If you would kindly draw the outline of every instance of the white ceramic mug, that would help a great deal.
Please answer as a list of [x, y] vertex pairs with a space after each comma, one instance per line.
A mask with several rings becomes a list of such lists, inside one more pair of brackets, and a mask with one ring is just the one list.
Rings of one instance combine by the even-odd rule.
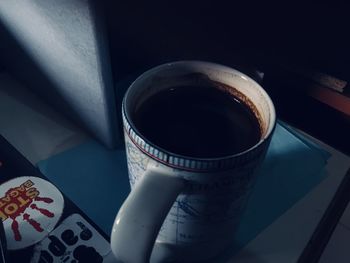
[[[238, 223], [255, 180], [254, 172], [265, 156], [276, 121], [274, 106], [268, 95], [254, 80], [242, 73], [226, 66], [201, 61], [180, 61], [159, 66], [144, 73], [132, 83], [125, 95], [122, 108], [129, 176], [132, 190], [116, 217], [111, 235], [111, 245], [113, 253], [122, 262], [132, 263], [153, 262], [201, 262], [210, 261], [222, 253], [232, 244]], [[145, 100], [159, 91], [175, 85], [188, 85], [199, 80], [197, 76], [204, 76], [208, 80], [225, 84], [231, 88], [228, 92], [247, 98], [255, 107], [258, 112], [262, 134], [260, 141], [252, 147], [238, 154], [217, 158], [193, 158], [171, 153], [165, 149], [159, 148], [138, 132], [132, 118], [132, 111]]]

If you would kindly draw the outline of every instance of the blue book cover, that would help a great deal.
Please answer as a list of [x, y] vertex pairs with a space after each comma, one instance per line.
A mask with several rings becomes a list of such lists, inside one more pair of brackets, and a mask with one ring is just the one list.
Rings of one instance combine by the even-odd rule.
[[[282, 125], [278, 123], [266, 157], [259, 172], [258, 179], [237, 233], [237, 249], [245, 245], [305, 195], [325, 177], [324, 167], [329, 156], [327, 152], [300, 135], [296, 136]], [[57, 185], [98, 225], [109, 235], [115, 217], [121, 205], [130, 191], [125, 153], [124, 149], [108, 150], [95, 141], [90, 140], [74, 148], [43, 161], [38, 164], [41, 171]]]

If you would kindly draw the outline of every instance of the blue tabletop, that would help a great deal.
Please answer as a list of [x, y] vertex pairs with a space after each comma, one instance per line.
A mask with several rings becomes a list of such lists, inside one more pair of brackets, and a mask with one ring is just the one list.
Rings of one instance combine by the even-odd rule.
[[[279, 123], [276, 128], [265, 160], [259, 172], [258, 179], [237, 233], [237, 248], [245, 245], [318, 184], [325, 176], [324, 168], [329, 154], [286, 125]], [[130, 190], [128, 178], [125, 153], [124, 149], [108, 150], [96, 141], [90, 140], [64, 152], [38, 163], [39, 169], [92, 219], [104, 231], [109, 234], [116, 214]]]

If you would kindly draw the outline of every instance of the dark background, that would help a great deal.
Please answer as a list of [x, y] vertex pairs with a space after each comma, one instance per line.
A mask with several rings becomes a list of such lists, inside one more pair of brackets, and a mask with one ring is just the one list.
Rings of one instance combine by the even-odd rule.
[[[313, 3], [282, 3], [270, 5], [262, 1], [177, 1], [122, 1], [102, 0], [94, 2], [102, 11], [102, 16], [107, 28], [107, 34], [114, 81], [117, 87], [117, 101], [120, 101], [129, 82], [146, 69], [165, 62], [186, 59], [206, 60], [220, 63], [237, 68], [250, 75], [257, 68], [265, 72], [264, 87], [270, 93], [277, 109], [278, 117], [300, 128], [343, 151], [350, 154], [350, 125], [349, 117], [345, 116], [333, 109], [305, 96], [295, 77], [283, 71], [283, 66], [287, 65], [302, 66], [330, 74], [345, 80], [350, 80], [350, 39], [349, 35], [350, 19], [348, 6], [340, 2], [332, 1]], [[5, 46], [7, 52], [11, 53], [10, 42], [0, 43], [0, 58]], [[7, 64], [0, 59], [0, 70]], [[21, 52], [13, 48], [13, 53]], [[0, 38], [3, 33], [0, 27]]]
[[[275, 64], [279, 62], [306, 65], [345, 79], [350, 79], [350, 39], [349, 35], [350, 19], [350, 10], [347, 5], [340, 2], [332, 1], [305, 4], [295, 3], [284, 3], [269, 5], [260, 1], [212, 1], [208, 0], [200, 1], [123, 1], [103, 0], [97, 3], [104, 12], [103, 16], [107, 26], [109, 44], [114, 75], [117, 80], [135, 72], [165, 62], [183, 59], [197, 59], [208, 60], [240, 67], [248, 67], [265, 64]], [[11, 48], [5, 42], [0, 44], [0, 53]], [[5, 65], [0, 59], [0, 69]], [[0, 31], [0, 43], [4, 33]]]
[[268, 91], [274, 101], [279, 118], [305, 131], [344, 152], [350, 155], [350, 124], [349, 117], [305, 95], [303, 88], [298, 82], [298, 77], [284, 71], [284, 66], [304, 67], [329, 74], [350, 81], [350, 38], [348, 34], [350, 25], [350, 10], [347, 5], [340, 2], [332, 1], [313, 3], [284, 3], [269, 5], [264, 2], [247, 1], [243, 2], [233, 1], [210, 1], [188, 1], [184, 3], [176, 1], [130, 1], [126, 2], [114, 1], [104, 1], [113, 71], [117, 82], [131, 74], [164, 62], [185, 59], [196, 59], [213, 61], [235, 67], [250, 75], [253, 69], [258, 68], [266, 73], [263, 85]]
[[282, 3], [269, 6], [263, 2], [247, 1], [243, 3], [236, 1], [210, 1], [188, 1], [184, 3], [176, 1], [130, 1], [126, 3], [121, 1], [104, 1], [108, 25], [113, 66], [114, 70], [121, 75], [132, 72], [140, 66], [146, 66], [179, 59], [205, 59], [232, 65], [236, 64], [245, 66], [260, 63], [270, 63], [281, 60], [287, 63], [301, 63], [347, 79], [350, 74], [349, 32], [349, 9], [346, 5], [330, 1], [326, 4], [319, 3], [307, 4], [294, 4]]

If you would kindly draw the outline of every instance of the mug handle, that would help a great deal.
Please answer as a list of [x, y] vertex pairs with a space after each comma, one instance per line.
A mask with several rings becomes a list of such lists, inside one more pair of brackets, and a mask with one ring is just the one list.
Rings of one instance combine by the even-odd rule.
[[179, 194], [184, 188], [185, 184], [185, 180], [170, 169], [162, 169], [155, 161], [150, 161], [146, 171], [142, 178], [138, 181], [121, 207], [114, 222], [111, 235], [111, 249], [116, 258], [122, 262], [129, 263], [148, 263], [150, 258], [153, 247], [159, 231], [162, 225], [164, 220], [173, 204]]

